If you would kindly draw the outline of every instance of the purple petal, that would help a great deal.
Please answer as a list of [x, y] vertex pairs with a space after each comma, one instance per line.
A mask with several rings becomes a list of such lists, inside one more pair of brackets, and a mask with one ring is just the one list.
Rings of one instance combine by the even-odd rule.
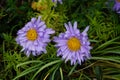
[[84, 36], [87, 36], [87, 31], [89, 30], [89, 26], [88, 25], [82, 33]]
[[48, 29], [46, 29], [47, 34], [52, 34], [56, 32], [50, 28]]
[[36, 18], [32, 18], [31, 21], [33, 24], [36, 22]]
[[73, 27], [74, 25], [73, 29], [74, 27], [74, 32], [77, 28], [77, 22], [75, 20]]
[[38, 25], [37, 25], [39, 29], [41, 29], [40, 26], [41, 28], [44, 24], [45, 26], [45, 22], [41, 21], [43, 22], [38, 23]]
[[71, 22], [68, 22], [69, 28], [71, 33], [73, 33], [73, 30]]

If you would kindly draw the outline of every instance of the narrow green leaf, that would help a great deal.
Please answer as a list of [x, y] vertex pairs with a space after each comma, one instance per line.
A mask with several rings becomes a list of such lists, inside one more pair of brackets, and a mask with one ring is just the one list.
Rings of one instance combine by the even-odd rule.
[[86, 77], [86, 80], [91, 80], [91, 78], [88, 78], [90, 77], [84, 74], [83, 75], [85, 79]]
[[111, 80], [120, 80], [120, 74], [116, 75], [104, 75], [103, 77], [108, 79]]
[[120, 46], [111, 46], [113, 47], [109, 47], [103, 50], [113, 50], [120, 49]]
[[43, 80], [46, 80], [47, 78], [50, 74], [51, 73], [47, 73], [47, 74], [44, 78]]
[[116, 54], [120, 54], [120, 50], [108, 50], [110, 51], [106, 51], [102, 54], [112, 53]]
[[120, 63], [120, 60], [116, 60], [116, 59], [109, 57], [111, 58], [99, 57], [93, 57], [90, 59], [97, 60], [104, 60], [113, 61], [119, 63]]
[[111, 53], [116, 54], [120, 54], [120, 50], [100, 50], [102, 51], [96, 51], [92, 53], [94, 54], [96, 54], [103, 53], [99, 55], [102, 55]]
[[120, 37], [117, 37], [113, 39], [108, 41], [101, 45], [97, 48], [94, 50], [96, 50], [104, 48], [110, 44], [112, 43], [110, 42], [112, 42], [120, 38]]
[[68, 74], [69, 77], [75, 69], [77, 65], [77, 62], [73, 67]]
[[63, 80], [63, 75], [62, 68], [60, 68], [60, 70], [61, 80]]
[[31, 60], [33, 61], [29, 61], [22, 63], [18, 64], [17, 67], [19, 67], [25, 65], [32, 63], [41, 63], [43, 61], [37, 60]]
[[33, 76], [31, 80], [35, 80], [34, 79], [39, 72], [48, 67], [54, 64], [61, 62], [63, 60], [57, 60], [50, 62], [42, 66]]
[[100, 42], [97, 40], [88, 40], [91, 42]]
[[22, 72], [13, 79], [13, 80], [17, 80], [16, 79], [21, 77], [25, 75], [30, 73], [31, 72], [35, 71], [35, 70], [39, 69], [40, 65], [43, 65], [41, 64], [42, 63], [38, 64], [27, 69]]
[[102, 80], [102, 74], [103, 76], [101, 66], [96, 66], [95, 68], [95, 72], [97, 80]]
[[59, 67], [60, 66], [57, 66], [52, 75], [52, 80], [56, 80], [54, 78], [55, 74]]

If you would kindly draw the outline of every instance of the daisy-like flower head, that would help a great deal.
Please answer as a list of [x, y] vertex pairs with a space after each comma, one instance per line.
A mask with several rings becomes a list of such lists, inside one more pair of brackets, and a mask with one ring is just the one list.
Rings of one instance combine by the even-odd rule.
[[73, 28], [72, 25], [69, 21], [68, 24], [65, 24], [66, 30], [66, 32], [64, 33], [60, 33], [58, 37], [54, 37], [54, 42], [58, 43], [55, 45], [58, 49], [57, 52], [57, 56], [62, 56], [62, 59], [65, 60], [66, 63], [69, 59], [71, 61], [71, 65], [75, 65], [77, 63], [81, 65], [81, 62], [84, 62], [85, 60], [90, 58], [91, 57], [90, 53], [91, 45], [90, 47], [90, 42], [88, 40], [87, 32], [89, 28], [89, 25], [81, 34], [80, 32], [77, 28], [77, 22], [74, 22]]
[[17, 32], [17, 36], [18, 35], [16, 39], [17, 44], [18, 44], [23, 47], [21, 51], [24, 51], [27, 56], [29, 57], [32, 52], [32, 55], [36, 56], [41, 54], [42, 52], [46, 53], [47, 52], [46, 49], [47, 43], [50, 42], [50, 34], [53, 34], [55, 31], [50, 28], [46, 28], [46, 25], [44, 21], [41, 21], [40, 17], [41, 18], [39, 15], [38, 19], [34, 18], [32, 18], [30, 22], [29, 22], [21, 29]]
[[58, 1], [61, 5], [63, 3], [62, 0], [53, 0], [51, 1], [57, 3]]
[[120, 14], [120, 0], [115, 0], [115, 3], [113, 7], [113, 10], [117, 12], [116, 13]]

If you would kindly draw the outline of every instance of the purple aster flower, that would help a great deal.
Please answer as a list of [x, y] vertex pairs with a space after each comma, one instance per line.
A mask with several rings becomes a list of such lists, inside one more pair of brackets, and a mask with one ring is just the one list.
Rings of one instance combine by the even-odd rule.
[[57, 52], [57, 56], [62, 56], [62, 60], [63, 59], [65, 60], [65, 64], [69, 59], [71, 61], [71, 65], [75, 65], [77, 63], [81, 65], [81, 62], [84, 62], [85, 60], [90, 58], [91, 57], [90, 53], [91, 45], [90, 47], [90, 42], [88, 40], [87, 32], [89, 28], [89, 25], [81, 34], [80, 32], [77, 28], [77, 22], [74, 22], [73, 28], [72, 25], [69, 21], [68, 24], [65, 24], [66, 30], [68, 30], [64, 33], [60, 33], [58, 37], [54, 37], [54, 42], [58, 43], [55, 45], [58, 49]]
[[23, 47], [21, 51], [24, 51], [27, 56], [29, 57], [32, 52], [32, 55], [36, 56], [41, 54], [42, 52], [46, 53], [47, 52], [46, 49], [47, 43], [50, 42], [50, 34], [52, 34], [56, 31], [54, 31], [50, 28], [46, 28], [46, 25], [44, 21], [41, 21], [40, 17], [41, 18], [39, 15], [38, 19], [34, 18], [30, 19], [32, 20], [26, 24], [23, 28], [18, 31], [17, 35], [18, 35], [16, 39], [17, 44], [21, 44], [19, 45]]
[[119, 15], [120, 13], [120, 0], [115, 0], [115, 5], [114, 3], [113, 10], [116, 11]]
[[53, 0], [51, 1], [57, 3], [58, 1], [61, 5], [62, 4], [62, 0]]

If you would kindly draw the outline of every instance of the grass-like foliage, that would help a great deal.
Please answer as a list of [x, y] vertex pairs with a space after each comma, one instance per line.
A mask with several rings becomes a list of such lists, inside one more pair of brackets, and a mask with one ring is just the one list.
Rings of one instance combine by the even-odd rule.
[[[52, 2], [52, 0], [0, 0], [0, 54], [0, 80], [120, 80], [120, 15], [116, 13], [112, 10], [113, 4], [114, 6], [114, 1], [106, 0], [63, 0], [63, 4], [57, 3], [57, 4]], [[47, 52], [45, 55], [44, 53], [38, 56], [34, 56], [30, 55], [28, 58], [24, 53], [25, 52], [21, 52], [22, 47], [21, 47], [17, 44], [15, 40], [17, 31], [23, 27], [32, 17], [37, 17], [39, 16], [43, 17], [41, 19], [45, 22], [48, 28], [51, 28], [55, 30], [55, 34], [51, 35], [51, 40], [53, 40], [53, 37], [58, 35], [62, 32], [66, 32], [65, 31], [64, 23], [67, 23], [69, 21], [73, 22], [76, 21], [78, 22], [78, 27], [82, 32], [85, 27], [89, 25], [91, 27], [88, 31], [88, 35], [92, 48], [91, 52], [90, 53], [92, 57], [84, 62], [80, 65], [76, 63], [75, 65], [70, 65], [69, 61], [65, 63], [66, 62], [60, 58], [62, 57], [57, 57], [57, 48], [53, 45], [55, 45], [55, 43], [51, 41], [47, 46]]]

